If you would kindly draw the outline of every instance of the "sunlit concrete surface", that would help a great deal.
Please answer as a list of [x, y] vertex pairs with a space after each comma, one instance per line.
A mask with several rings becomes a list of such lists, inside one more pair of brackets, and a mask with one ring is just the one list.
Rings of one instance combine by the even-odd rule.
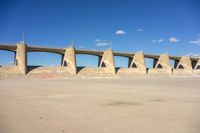
[[[28, 63], [27, 54], [29, 52], [45, 52], [56, 53], [61, 55], [61, 66], [65, 68], [65, 72], [70, 72], [71, 75], [76, 75], [80, 73], [79, 68], [77, 68], [76, 54], [85, 54], [97, 56], [99, 60], [98, 63], [98, 68], [105, 68], [103, 69], [94, 69], [91, 71], [98, 70], [103, 70], [101, 73], [114, 75], [119, 74], [119, 75], [124, 74], [132, 75], [137, 74], [186, 74], [186, 75], [195, 73], [199, 74], [200, 64], [200, 60], [198, 57], [180, 56], [170, 56], [167, 54], [156, 55], [148, 54], [144, 54], [142, 51], [138, 52], [114, 52], [111, 48], [103, 51], [91, 50], [85, 50], [75, 49], [74, 47], [62, 48], [58, 48], [38, 47], [28, 46], [24, 41], [15, 45], [0, 45], [0, 50], [4, 50], [12, 52], [15, 54], [14, 61], [15, 65], [10, 72], [9, 68], [5, 68], [0, 66], [0, 73], [9, 73], [13, 72], [13, 74], [18, 73], [25, 75], [29, 73], [33, 69], [37, 69], [38, 67], [27, 66], [27, 61]], [[119, 56], [128, 58], [128, 68], [116, 68], [115, 63], [114, 56]], [[149, 59], [153, 59], [153, 68], [147, 68], [145, 64], [145, 58]], [[172, 67], [169, 60], [175, 61]], [[32, 67], [32, 69], [29, 68]], [[94, 73], [89, 73], [92, 74]]]
[[16, 80], [7, 80], [9, 79], [0, 80], [0, 133], [85, 133], [200, 133], [200, 77], [139, 77], [135, 78], [131, 78], [83, 78], [59, 80], [30, 80], [26, 79]]

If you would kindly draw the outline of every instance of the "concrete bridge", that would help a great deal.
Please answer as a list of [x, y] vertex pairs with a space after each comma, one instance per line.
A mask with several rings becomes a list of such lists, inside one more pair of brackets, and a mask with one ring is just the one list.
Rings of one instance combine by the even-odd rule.
[[[28, 46], [28, 45], [24, 43], [20, 43], [16, 45], [0, 45], [0, 50], [4, 50], [14, 52], [15, 54], [15, 66], [16, 70], [20, 73], [25, 75], [29, 72], [27, 64], [27, 53], [30, 52], [48, 52], [53, 53], [60, 54], [62, 59], [61, 67], [66, 68], [73, 75], [79, 74], [78, 73], [76, 59], [76, 54], [86, 54], [98, 56], [99, 59], [98, 64], [98, 68], [102, 68], [108, 73], [112, 74], [112, 75], [125, 73], [126, 74], [144, 74], [159, 73], [166, 74], [181, 73], [185, 74], [192, 73], [200, 73], [200, 58], [195, 57], [183, 56], [171, 56], [167, 54], [155, 55], [148, 54], [144, 54], [143, 52], [128, 53], [118, 52], [114, 52], [110, 49], [104, 51], [86, 50], [80, 50], [73, 48], [75, 47], [63, 48], [52, 48], [38, 47]], [[114, 56], [117, 56], [124, 57], [128, 58], [128, 68], [124, 68], [116, 69], [115, 65]], [[153, 59], [153, 68], [148, 69], [145, 65], [145, 58]], [[170, 60], [174, 60], [174, 66], [170, 66]], [[3, 68], [2, 66], [0, 69]]]

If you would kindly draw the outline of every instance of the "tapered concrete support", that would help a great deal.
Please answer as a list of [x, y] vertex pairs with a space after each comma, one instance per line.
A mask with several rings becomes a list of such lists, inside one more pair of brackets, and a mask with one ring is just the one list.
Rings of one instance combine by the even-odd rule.
[[181, 58], [177, 66], [177, 69], [181, 68], [180, 69], [182, 68], [186, 70], [192, 70], [192, 66], [190, 58], [186, 56], [185, 56], [181, 57]]
[[18, 68], [18, 69], [20, 72], [21, 73], [25, 75], [27, 72], [27, 50], [26, 52], [27, 48], [27, 45], [23, 43], [19, 44], [17, 44], [16, 55], [16, 64]]
[[164, 54], [160, 55], [160, 56], [155, 67], [156, 69], [160, 69], [158, 68], [165, 70], [166, 73], [170, 73], [173, 71], [171, 69], [169, 55], [167, 54]]
[[148, 72], [148, 73], [159, 74], [168, 74], [172, 73], [172, 68], [171, 70], [169, 55], [167, 54], [161, 54], [159, 58], [160, 59], [154, 59], [153, 65], [153, 69], [149, 69]]
[[143, 52], [139, 52], [135, 53], [135, 54], [132, 59], [129, 59], [129, 68], [136, 68], [142, 73], [146, 73], [146, 69], [144, 60], [144, 56]]
[[114, 58], [112, 49], [111, 49], [104, 51], [103, 55], [101, 59], [101, 61], [99, 67], [105, 67], [107, 72], [108, 72], [114, 75], [116, 74], [115, 67]]
[[179, 75], [179, 73], [183, 74], [181, 73], [186, 74], [192, 73], [192, 64], [190, 58], [186, 56], [185, 56], [181, 57], [181, 59], [177, 62], [176, 60], [175, 66], [175, 70], [174, 68], [173, 73], [176, 73], [174, 74], [178, 73]]
[[77, 73], [76, 59], [75, 52], [75, 48], [71, 47], [73, 48], [66, 48], [65, 50], [65, 54], [64, 54], [62, 66], [66, 66], [70, 73], [74, 75], [78, 74]]
[[129, 57], [128, 64], [128, 68], [123, 68], [123, 67], [118, 69], [117, 72], [118, 75], [122, 75], [126, 74], [131, 75], [141, 75], [146, 74], [146, 69], [145, 65], [144, 56], [143, 52], [139, 52], [135, 53], [132, 57], [133, 58]]
[[193, 73], [195, 73], [200, 74], [200, 57], [197, 62], [192, 65], [193, 67]]

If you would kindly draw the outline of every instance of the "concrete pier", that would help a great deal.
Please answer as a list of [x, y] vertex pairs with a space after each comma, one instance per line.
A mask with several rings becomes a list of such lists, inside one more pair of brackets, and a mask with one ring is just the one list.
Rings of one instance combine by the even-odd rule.
[[175, 63], [175, 69], [172, 71], [175, 73], [183, 73], [187, 74], [192, 73], [192, 64], [190, 58], [191, 57], [186, 56], [182, 56], [180, 60], [179, 61]]
[[153, 64], [154, 68], [153, 69], [149, 69], [148, 73], [155, 73], [168, 74], [172, 73], [172, 68], [171, 70], [169, 55], [167, 54], [161, 54], [159, 58], [160, 59], [154, 59], [154, 66]]
[[19, 43], [18, 45], [17, 43], [16, 56], [16, 65], [20, 73], [25, 75], [27, 72], [27, 45], [24, 43]]
[[146, 68], [144, 60], [144, 53], [142, 52], [138, 52], [134, 54], [133, 58], [129, 58], [129, 68], [135, 68], [141, 73], [146, 73]]
[[196, 73], [198, 73], [199, 75], [200, 71], [200, 57], [197, 62], [195, 63], [197, 64], [194, 64], [193, 72]]
[[65, 67], [67, 67], [68, 71], [73, 75], [76, 75], [77, 74], [76, 59], [75, 52], [75, 48], [73, 47], [69, 48], [66, 48], [65, 50], [65, 54], [64, 54], [62, 66]]
[[132, 63], [131, 62], [130, 67], [133, 67], [133, 62], [136, 66], [138, 70], [139, 68], [140, 72], [145, 73], [146, 73], [146, 68], [144, 58], [144, 53], [142, 52], [136, 52], [138, 53], [134, 53], [136, 54], [134, 55]]
[[105, 67], [107, 72], [108, 72], [114, 75], [116, 74], [115, 67], [114, 59], [113, 54], [113, 53], [112, 49], [107, 49], [109, 50], [104, 51], [103, 55], [101, 59], [99, 67]]
[[[170, 73], [179, 74], [191, 74], [200, 73], [200, 57], [175, 56], [171, 56], [167, 54], [156, 55], [150, 54], [145, 54], [142, 52], [114, 52], [110, 49], [104, 51], [96, 50], [91, 50], [75, 49], [74, 47], [66, 48], [57, 48], [41, 47], [29, 46], [24, 43], [20, 43], [16, 45], [7, 45], [9, 44], [0, 45], [0, 50], [10, 51], [15, 53], [15, 66], [6, 66], [0, 65], [0, 73], [9, 73], [13, 74], [18, 73], [25, 74], [34, 72], [41, 73], [45, 72], [58, 71], [58, 73], [63, 73], [70, 75], [70, 72], [72, 75], [81, 74], [96, 75], [98, 74], [102, 76], [105, 75], [128, 74], [128, 75], [141, 74], [149, 74], [153, 73], [164, 74], [172, 74]], [[51, 53], [60, 54], [62, 59], [61, 60], [61, 67], [37, 67], [31, 68], [27, 66], [27, 52], [47, 52]], [[85, 54], [99, 57], [98, 62], [98, 67], [89, 67], [85, 66], [81, 67], [77, 67], [76, 58], [76, 54]], [[114, 58], [115, 56], [128, 58], [128, 67], [116, 68]], [[145, 58], [152, 59], [154, 60], [152, 69], [148, 69], [148, 73], [145, 64]], [[175, 61], [173, 70], [171, 67], [170, 63], [170, 59]], [[30, 70], [27, 69], [30, 68]]]
[[144, 56], [143, 52], [135, 52], [133, 56], [128, 58], [128, 68], [123, 68], [125, 67], [119, 68], [119, 71], [118, 69], [117, 74], [122, 75], [126, 74], [127, 75], [131, 75], [140, 74], [138, 75], [142, 74], [146, 74], [146, 69], [144, 61]]

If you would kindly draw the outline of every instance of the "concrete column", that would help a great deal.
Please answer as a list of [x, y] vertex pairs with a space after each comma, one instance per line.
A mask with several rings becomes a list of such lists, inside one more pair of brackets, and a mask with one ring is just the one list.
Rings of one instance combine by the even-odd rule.
[[192, 66], [190, 58], [186, 56], [182, 56], [176, 68], [177, 69], [181, 68], [182, 66], [184, 70], [192, 71]]
[[112, 49], [110, 49], [105, 51], [104, 50], [103, 57], [102, 58], [99, 66], [101, 67], [105, 67], [107, 72], [109, 72], [113, 74], [114, 76], [116, 74], [115, 67], [114, 58]]
[[62, 66], [66, 66], [70, 73], [74, 75], [78, 74], [77, 73], [76, 58], [75, 52], [75, 48], [71, 47], [73, 48], [66, 48], [65, 50], [65, 54], [64, 54]]
[[194, 68], [195, 69], [199, 69], [200, 67], [200, 57]]
[[17, 44], [16, 55], [16, 64], [20, 72], [21, 73], [25, 75], [27, 72], [27, 50], [26, 52], [27, 48], [27, 45], [23, 43], [19, 43], [21, 44]]
[[165, 72], [171, 73], [172, 72], [171, 69], [169, 55], [167, 54], [161, 54], [155, 66], [156, 70], [158, 68], [165, 70]]
[[141, 71], [139, 72], [146, 73], [146, 68], [144, 59], [144, 55], [143, 52], [139, 52], [135, 53], [132, 59], [133, 60], [128, 60], [132, 62], [130, 63], [129, 67], [131, 68], [137, 66], [135, 67]]

